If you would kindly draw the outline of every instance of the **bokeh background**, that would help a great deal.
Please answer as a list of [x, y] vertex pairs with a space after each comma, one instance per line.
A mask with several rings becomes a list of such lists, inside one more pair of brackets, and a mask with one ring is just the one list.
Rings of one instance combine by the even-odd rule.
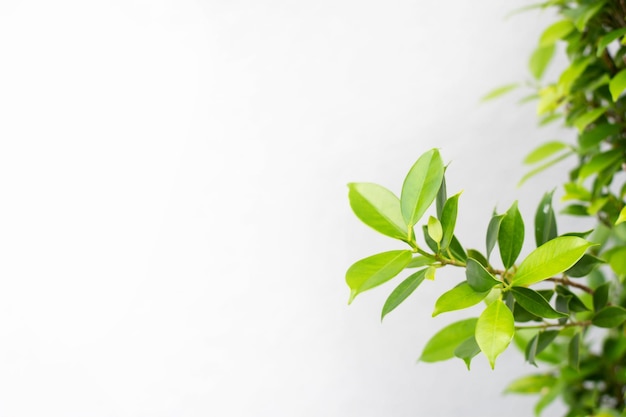
[[137, 0], [70, 1], [2, 0], [0, 12], [0, 416], [236, 416], [288, 416], [367, 417], [531, 415], [534, 399], [502, 395], [503, 387], [516, 376], [534, 371], [512, 347], [499, 358], [495, 371], [479, 356], [468, 373], [461, 361], [416, 365], [422, 347], [438, 329], [466, 314], [449, 313], [430, 319], [435, 297], [464, 278], [458, 271], [444, 271], [380, 323], [380, 310], [394, 283], [359, 296], [349, 308], [344, 270], [357, 259], [400, 246], [364, 226], [349, 211], [346, 182], [375, 181], [399, 193], [404, 175], [422, 151], [439, 147], [448, 167], [448, 190], [462, 191], [457, 235], [467, 246], [483, 248], [486, 225], [495, 206], [502, 212], [518, 198], [527, 223], [527, 252], [532, 242], [532, 213], [542, 194], [558, 185], [563, 171], [549, 171], [520, 188], [514, 187], [527, 169], [520, 161], [534, 146], [547, 139], [571, 140], [572, 133], [553, 126], [539, 129], [532, 104], [518, 105], [522, 93], [480, 105], [479, 98], [496, 86], [529, 78], [525, 65], [542, 29], [553, 19], [549, 12], [533, 11], [506, 19], [506, 14], [529, 3], [519, 0], [437, 1]]

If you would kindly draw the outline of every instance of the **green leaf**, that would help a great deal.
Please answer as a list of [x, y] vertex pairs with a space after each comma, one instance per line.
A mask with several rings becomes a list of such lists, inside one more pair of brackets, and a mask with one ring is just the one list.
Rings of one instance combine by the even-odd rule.
[[457, 216], [458, 210], [458, 200], [461, 193], [458, 193], [446, 200], [442, 210], [441, 217], [441, 223], [443, 230], [443, 234], [441, 242], [441, 249], [444, 250], [449, 246], [453, 236], [456, 223]]
[[[573, 311], [574, 312], [582, 312], [589, 311], [589, 309], [576, 294], [571, 291], [567, 288], [561, 285], [557, 285], [556, 289], [557, 295], [557, 310], [565, 312]], [[563, 305], [560, 304], [564, 301]]]
[[572, 155], [575, 152], [567, 152], [562, 154], [555, 158], [539, 166], [525, 174], [519, 182], [518, 187], [524, 184], [527, 180], [550, 167]]
[[618, 149], [614, 149], [593, 156], [591, 159], [582, 166], [578, 175], [579, 182], [590, 176], [598, 173], [610, 167], [610, 166], [618, 164], [623, 158], [623, 152]]
[[554, 385], [548, 388], [547, 392], [542, 391], [542, 396], [536, 404], [534, 408], [535, 415], [539, 416], [543, 410], [555, 400], [559, 397], [564, 388], [563, 383], [558, 382]]
[[514, 83], [498, 87], [492, 90], [482, 97], [481, 100], [483, 102], [491, 100], [497, 98], [506, 94], [518, 88], [520, 84]]
[[412, 258], [411, 263], [410, 261], [406, 268], [416, 268], [428, 265], [431, 265], [437, 262], [434, 258], [419, 255]]
[[604, 141], [617, 134], [621, 131], [621, 126], [614, 124], [607, 124], [598, 125], [591, 129], [584, 132], [579, 135], [578, 141], [580, 148], [579, 152], [584, 153], [600, 144], [600, 142]]
[[456, 237], [457, 236], [453, 235], [448, 249], [449, 249], [454, 258], [455, 259], [460, 261], [465, 262], [467, 258], [467, 255], [463, 247]]
[[554, 191], [544, 195], [537, 209], [535, 216], [535, 237], [536, 245], [539, 246], [552, 239], [557, 238], [557, 230], [556, 219], [552, 205], [552, 199]]
[[506, 214], [494, 215], [490, 221], [487, 229], [486, 242], [486, 247], [487, 259], [489, 259], [491, 253], [496, 244], [499, 231], [501, 223]]
[[349, 199], [352, 209], [357, 217], [367, 225], [379, 232], [387, 236], [403, 240], [408, 240], [408, 228], [402, 216], [400, 209], [400, 200], [390, 191], [383, 187], [376, 184], [368, 183], [348, 183], [349, 191]]
[[613, 328], [618, 326], [622, 324], [626, 319], [626, 309], [618, 306], [607, 306], [598, 312], [592, 319], [592, 324], [598, 327], [607, 328]]
[[454, 353], [458, 346], [466, 340], [474, 335], [476, 327], [477, 318], [470, 318], [453, 323], [445, 327], [433, 336], [426, 345], [418, 361], [427, 362], [432, 362], [443, 361], [454, 357]]
[[553, 24], [546, 29], [545, 29], [540, 38], [539, 43], [540, 46], [546, 46], [551, 45], [558, 41], [562, 39], [574, 30], [575, 28], [574, 24], [568, 20], [563, 20]]
[[528, 375], [517, 379], [508, 385], [504, 393], [531, 394], [540, 393], [546, 388], [553, 386], [557, 380], [552, 374], [536, 374], [534, 375]]
[[463, 342], [456, 348], [454, 352], [454, 356], [459, 358], [463, 360], [466, 364], [468, 370], [470, 370], [471, 361], [474, 357], [480, 353], [480, 348], [477, 343], [473, 335]]
[[507, 212], [500, 225], [498, 235], [498, 243], [501, 259], [504, 265], [505, 269], [508, 269], [514, 264], [522, 249], [524, 238], [524, 224], [520, 213], [517, 206], [517, 202], [514, 202]]
[[626, 275], [626, 246], [617, 246], [605, 252], [602, 256], [606, 259], [610, 266], [613, 271], [618, 275]]
[[598, 40], [597, 55], [598, 57], [602, 55], [603, 52], [609, 44], [626, 34], [626, 28], [622, 28], [610, 32], [602, 37]]
[[566, 275], [574, 278], [587, 276], [595, 267], [604, 262], [603, 260], [596, 257], [592, 255], [585, 254], [580, 260], [565, 272]]
[[594, 311], [598, 311], [602, 309], [607, 305], [609, 297], [610, 284], [612, 283], [608, 282], [602, 285], [601, 285], [594, 290], [593, 297], [593, 303]]
[[466, 278], [469, 286], [475, 291], [480, 293], [489, 291], [496, 285], [501, 283], [476, 260], [472, 258], [468, 258], [466, 264]]
[[542, 297], [539, 293], [529, 288], [521, 287], [512, 287], [511, 290], [517, 302], [525, 309], [529, 312], [539, 317], [553, 319], [567, 317], [568, 315], [559, 312], [553, 309], [546, 299]]
[[539, 359], [539, 355], [553, 342], [558, 335], [560, 331], [552, 330], [538, 332], [529, 342], [525, 350], [525, 357], [528, 362], [533, 365], [536, 366], [535, 358]]
[[408, 265], [412, 258], [412, 252], [409, 250], [395, 250], [377, 254], [360, 260], [353, 264], [346, 272], [346, 281], [351, 290], [350, 299], [349, 297], [349, 305], [358, 294], [382, 284], [394, 277], [398, 274]]
[[588, 217], [587, 207], [583, 205], [577, 204], [574, 204], [567, 206], [559, 212], [562, 214], [565, 214], [575, 216], [583, 216]]
[[563, 114], [559, 113], [553, 113], [545, 116], [540, 119], [538, 123], [539, 126], [545, 126], [555, 121], [563, 118]]
[[597, 108], [584, 113], [573, 121], [573, 125], [581, 132], [590, 124], [597, 120], [601, 116], [607, 111], [607, 108], [601, 107], [603, 108]]
[[468, 252], [468, 258], [472, 258], [484, 267], [486, 268], [489, 266], [489, 262], [483, 254], [477, 250], [473, 249], [468, 249], [467, 254]]
[[404, 181], [401, 194], [401, 211], [404, 219], [408, 226], [413, 226], [418, 222], [436, 197], [443, 179], [444, 171], [444, 165], [438, 150], [432, 149], [421, 156], [410, 170]]
[[500, 300], [496, 300], [486, 308], [480, 316], [476, 325], [475, 337], [478, 345], [489, 361], [492, 369], [495, 367], [495, 360], [509, 345], [515, 332], [513, 315], [506, 305]]
[[613, 101], [616, 102], [620, 96], [622, 92], [626, 89], [626, 68], [615, 75], [611, 80], [609, 84], [609, 88], [611, 95]]
[[569, 366], [578, 371], [579, 370], [580, 358], [581, 335], [578, 331], [571, 340], [568, 347], [568, 362]]
[[480, 292], [474, 291], [467, 282], [462, 282], [462, 283], [441, 295], [437, 300], [432, 315], [434, 317], [442, 313], [452, 311], [464, 309], [473, 306], [477, 304], [486, 298], [489, 292]]
[[425, 277], [427, 280], [431, 280], [431, 281], [435, 279], [436, 268], [433, 266], [429, 266], [425, 271]]
[[381, 322], [387, 314], [392, 311], [414, 292], [417, 287], [425, 280], [426, 269], [423, 269], [412, 274], [395, 288], [387, 299], [382, 309]]
[[440, 243], [443, 236], [443, 231], [441, 223], [436, 217], [430, 216], [428, 220], [428, 224], [427, 226], [429, 235], [435, 242]]
[[554, 44], [550, 44], [545, 46], [539, 46], [533, 53], [529, 61], [529, 69], [531, 73], [535, 79], [540, 80], [553, 57], [555, 49]]
[[[439, 189], [437, 193], [436, 200], [436, 210], [437, 216], [440, 220], [441, 219], [443, 208], [444, 205], [447, 199], [447, 189], [446, 185], [445, 174], [444, 176]], [[445, 167], [444, 169], [444, 175], [445, 173]]]
[[576, 28], [582, 33], [585, 29], [588, 21], [604, 7], [605, 1], [601, 1], [595, 0], [593, 3], [587, 4], [581, 6], [577, 8], [564, 10], [562, 13], [573, 20]]
[[621, 210], [619, 214], [618, 218], [615, 223], [615, 225], [617, 225], [626, 221], [626, 206], [624, 206]]
[[568, 269], [572, 266], [583, 256], [585, 252], [592, 244], [581, 238], [572, 236], [561, 236], [549, 241], [537, 248], [529, 254], [527, 258], [522, 261], [512, 281], [512, 285], [519, 286], [527, 286], [544, 280], [562, 272]]
[[561, 142], [555, 141], [551, 141], [541, 145], [535, 149], [525, 157], [524, 162], [526, 164], [533, 164], [541, 161], [564, 149], [568, 149], [568, 145]]
[[557, 87], [557, 91], [563, 94], [569, 94], [571, 89], [574, 84], [585, 71], [592, 61], [591, 57], [580, 57], [573, 62], [565, 71], [563, 71], [559, 79]]

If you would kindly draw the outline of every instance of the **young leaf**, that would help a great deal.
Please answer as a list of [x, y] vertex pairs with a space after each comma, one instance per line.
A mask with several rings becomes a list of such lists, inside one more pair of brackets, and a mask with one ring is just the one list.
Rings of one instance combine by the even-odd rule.
[[494, 215], [489, 222], [487, 231], [486, 240], [486, 247], [487, 259], [489, 259], [491, 253], [496, 244], [499, 231], [501, 223], [506, 214]]
[[506, 305], [500, 300], [496, 300], [486, 308], [480, 316], [476, 325], [475, 337], [478, 345], [489, 361], [492, 369], [495, 367], [495, 360], [509, 345], [515, 332], [513, 315]]
[[428, 220], [427, 228], [428, 230], [428, 234], [435, 242], [440, 243], [443, 236], [443, 232], [441, 223], [436, 217], [430, 216]]
[[392, 311], [414, 292], [417, 287], [424, 281], [425, 277], [426, 269], [423, 269], [412, 274], [395, 288], [387, 299], [382, 309], [381, 322], [387, 314]]
[[539, 46], [533, 53], [530, 58], [529, 63], [529, 69], [531, 73], [536, 80], [540, 80], [542, 77], [554, 54], [555, 48], [554, 44], [549, 44], [545, 46]]
[[498, 235], [498, 243], [501, 259], [506, 269], [508, 269], [514, 264], [522, 249], [524, 238], [524, 224], [520, 213], [517, 206], [517, 201], [508, 210], [500, 225]]
[[456, 237], [457, 236], [453, 235], [448, 249], [449, 249], [454, 258], [455, 259], [460, 261], [465, 262], [467, 258], [467, 255], [463, 247]]
[[546, 388], [553, 386], [557, 380], [552, 374], [541, 374], [539, 375], [527, 375], [516, 380], [509, 384], [505, 390], [505, 393], [530, 394], [540, 393]]
[[607, 328], [613, 328], [618, 326], [622, 324], [626, 319], [626, 309], [618, 306], [607, 306], [598, 312], [592, 319], [592, 324], [598, 327]]
[[607, 304], [609, 297], [609, 291], [611, 283], [608, 282], [596, 288], [593, 294], [593, 305], [594, 311], [599, 311], [604, 308]]
[[522, 186], [527, 180], [556, 164], [561, 161], [574, 154], [574, 152], [566, 152], [540, 165], [534, 169], [530, 171], [523, 176], [518, 183], [518, 187]]
[[609, 84], [609, 88], [611, 95], [613, 101], [616, 102], [621, 94], [626, 88], [626, 68], [615, 75], [611, 80]]
[[539, 317], [553, 319], [567, 317], [568, 315], [559, 312], [553, 309], [551, 305], [538, 293], [530, 288], [520, 287], [512, 287], [511, 290], [517, 302], [529, 312]]
[[466, 340], [474, 335], [476, 327], [477, 318], [470, 318], [453, 323], [445, 327], [433, 336], [426, 345], [418, 361], [429, 362], [434, 362], [446, 360], [454, 357], [454, 353], [458, 346]]
[[533, 164], [541, 161], [564, 149], [569, 148], [566, 144], [556, 141], [551, 141], [543, 144], [538, 147], [526, 156], [523, 162], [526, 164]]
[[626, 246], [617, 246], [609, 250], [604, 253], [603, 256], [607, 261], [614, 272], [618, 275], [626, 275]]
[[562, 39], [574, 30], [575, 28], [574, 24], [569, 20], [563, 20], [553, 24], [546, 29], [542, 34], [540, 38], [539, 45], [542, 46], [547, 46], [553, 44], [557, 41]]
[[444, 250], [449, 246], [453, 236], [456, 223], [458, 208], [458, 200], [461, 193], [458, 193], [446, 200], [442, 210], [441, 217], [441, 222], [443, 230], [443, 234], [441, 242], [441, 249]]
[[412, 258], [412, 252], [409, 250], [395, 250], [377, 254], [360, 260], [353, 264], [346, 272], [346, 281], [351, 291], [349, 302], [349, 305], [357, 295], [362, 292], [380, 285], [394, 277], [398, 274], [408, 265]]
[[482, 97], [481, 100], [483, 102], [491, 100], [506, 94], [514, 90], [519, 87], [519, 83], [515, 83], [513, 84], [509, 84], [495, 88]]
[[349, 191], [349, 199], [351, 207], [357, 217], [367, 225], [379, 232], [390, 237], [403, 240], [407, 240], [408, 227], [403, 219], [400, 207], [400, 200], [390, 191], [380, 185], [369, 183], [348, 183]]
[[431, 281], [435, 279], [436, 268], [434, 266], [430, 266], [425, 269], [425, 277], [427, 280], [431, 280]]
[[557, 229], [556, 220], [552, 204], [552, 197], [554, 192], [546, 193], [542, 199], [537, 209], [535, 216], [535, 238], [536, 244], [538, 247], [557, 236]]
[[432, 315], [434, 317], [442, 313], [452, 311], [464, 309], [477, 304], [486, 298], [489, 292], [477, 292], [472, 289], [467, 282], [463, 282], [440, 296], [437, 300]]
[[573, 125], [581, 132], [590, 124], [592, 123], [605, 113], [608, 109], [603, 107], [601, 108], [597, 108], [584, 113], [573, 121]]
[[466, 364], [468, 370], [470, 370], [471, 361], [474, 357], [480, 353], [480, 348], [477, 343], [473, 335], [463, 342], [456, 348], [454, 352], [454, 356], [459, 358], [463, 360]]
[[527, 258], [522, 261], [511, 283], [516, 286], [527, 286], [551, 277], [568, 269], [578, 261], [592, 244], [581, 238], [572, 236], [562, 236], [551, 240], [540, 246], [530, 253]]
[[420, 219], [436, 197], [443, 179], [444, 167], [441, 157], [437, 149], [432, 149], [421, 156], [410, 170], [404, 181], [401, 194], [401, 212], [406, 223], [410, 226], [415, 225]]
[[501, 283], [479, 263], [479, 262], [472, 258], [468, 258], [466, 262], [466, 278], [469, 286], [476, 292], [486, 292], [491, 290], [496, 285]]
[[610, 32], [599, 39], [598, 43], [597, 52], [597, 56], [600, 57], [608, 45], [622, 36], [626, 35], [626, 28], [622, 28]]

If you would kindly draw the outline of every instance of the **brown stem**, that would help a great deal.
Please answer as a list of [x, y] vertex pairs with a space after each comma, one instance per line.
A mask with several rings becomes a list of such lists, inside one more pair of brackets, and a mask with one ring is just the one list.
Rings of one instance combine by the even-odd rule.
[[591, 321], [584, 321], [580, 322], [573, 322], [561, 324], [557, 323], [545, 323], [540, 325], [530, 326], [515, 326], [515, 330], [530, 329], [543, 329], [552, 328], [559, 327], [557, 328], [576, 327], [586, 327], [592, 324]]
[[554, 277], [552, 278], [548, 278], [547, 281], [549, 281], [562, 284], [567, 286], [574, 287], [580, 289], [585, 292], [592, 294], [594, 293], [594, 290], [582, 284], [574, 282], [566, 278], [558, 278]]
[[602, 54], [602, 58], [605, 64], [606, 64], [610, 71], [612, 76], [616, 74], [618, 71], [614, 61], [610, 54], [609, 54], [607, 49], [604, 49], [603, 53]]

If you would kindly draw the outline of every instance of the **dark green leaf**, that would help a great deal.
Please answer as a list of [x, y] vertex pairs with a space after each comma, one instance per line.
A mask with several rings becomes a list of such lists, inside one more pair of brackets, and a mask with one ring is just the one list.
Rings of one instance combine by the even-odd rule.
[[385, 235], [398, 239], [407, 240], [408, 227], [402, 217], [400, 209], [400, 201], [392, 192], [383, 187], [376, 184], [368, 183], [348, 183], [349, 191], [349, 199], [351, 207], [357, 217], [367, 225], [379, 232]]
[[569, 366], [576, 370], [579, 370], [580, 360], [580, 355], [581, 335], [578, 331], [571, 340], [568, 349], [568, 362]]
[[486, 258], [483, 254], [478, 251], [474, 249], [469, 249], [468, 248], [467, 253], [468, 258], [472, 258], [480, 263], [483, 267], [488, 268], [489, 264]]
[[609, 84], [609, 89], [611, 93], [611, 96], [614, 102], [616, 102], [621, 94], [626, 88], [626, 69], [616, 74], [611, 80]]
[[[437, 194], [436, 201], [436, 207], [437, 217], [441, 220], [442, 213], [444, 204], [447, 200], [447, 189], [446, 185], [445, 174], [444, 176]], [[445, 167], [444, 169], [444, 174], [445, 172]]]
[[522, 248], [524, 239], [524, 224], [520, 213], [517, 206], [517, 201], [508, 210], [500, 225], [498, 233], [498, 244], [501, 258], [505, 268], [508, 269], [514, 264]]
[[444, 173], [444, 165], [438, 150], [432, 149], [422, 155], [412, 167], [407, 175], [403, 184], [400, 201], [402, 215], [407, 225], [412, 226], [416, 224], [421, 218], [425, 212], [435, 199], [440, 188]]
[[454, 352], [454, 356], [462, 359], [466, 364], [468, 371], [470, 368], [471, 360], [480, 353], [480, 348], [477, 343], [473, 335], [463, 342], [456, 348]]
[[591, 129], [579, 135], [578, 140], [580, 148], [580, 152], [582, 153], [586, 152], [590, 149], [595, 147], [604, 140], [606, 140], [620, 132], [621, 128], [619, 125], [606, 123], [598, 125]]
[[424, 281], [425, 277], [426, 269], [423, 269], [412, 274], [396, 287], [387, 299], [382, 309], [381, 322], [387, 314], [395, 309], [399, 305], [409, 296], [413, 293], [416, 288]]
[[486, 298], [488, 291], [484, 292], [480, 292], [474, 291], [467, 282], [463, 282], [440, 296], [437, 300], [432, 315], [434, 317], [441, 313], [463, 309], [470, 307], [477, 304]]
[[557, 297], [557, 310], [561, 311], [566, 313], [570, 311], [577, 312], [582, 312], [589, 311], [589, 309], [576, 294], [571, 291], [567, 288], [561, 285], [557, 285], [556, 289], [557, 293], [565, 303], [564, 305], [559, 303], [559, 297]]
[[512, 287], [511, 290], [517, 302], [528, 311], [533, 314], [540, 317], [553, 319], [567, 317], [568, 315], [559, 312], [553, 309], [551, 305], [538, 293], [530, 288], [520, 287]]
[[587, 217], [588, 216], [587, 207], [583, 205], [577, 204], [572, 204], [568, 206], [567, 206], [563, 209], [562, 209], [560, 213], [563, 214], [571, 215], [576, 216], [583, 216]]
[[597, 108], [584, 113], [573, 121], [573, 125], [578, 128], [579, 132], [582, 132], [587, 126], [595, 121], [607, 111], [607, 108], [601, 107], [603, 108]]
[[491, 253], [496, 244], [499, 231], [501, 223], [506, 214], [502, 214], [498, 215], [494, 215], [491, 219], [488, 226], [486, 238], [487, 259], [489, 259]]
[[531, 339], [526, 348], [525, 353], [525, 357], [527, 361], [531, 364], [536, 366], [536, 359], [555, 339], [558, 336], [559, 332], [555, 330], [548, 330], [546, 331], [542, 331], [538, 333]]
[[426, 345], [420, 357], [419, 361], [428, 362], [434, 362], [446, 360], [454, 357], [454, 353], [458, 346], [466, 340], [474, 335], [476, 327], [477, 318], [470, 318], [453, 323], [445, 327], [432, 337]]
[[536, 404], [534, 409], [535, 415], [539, 416], [543, 410], [555, 400], [559, 397], [564, 387], [562, 383], [558, 383], [552, 386], [546, 391], [542, 391], [542, 396]]
[[552, 204], [552, 200], [553, 192], [545, 194], [538, 207], [535, 216], [535, 237], [536, 245], [540, 246], [550, 240], [557, 236], [557, 229], [556, 220]]
[[541, 318], [529, 312], [525, 309], [518, 303], [514, 303], [513, 312], [514, 318], [516, 323], [520, 323], [532, 321], [541, 321]]
[[540, 46], [535, 50], [531, 56], [529, 63], [529, 69], [531, 73], [535, 79], [540, 80], [542, 77], [554, 54], [555, 48], [554, 44], [549, 44], [545, 46]]
[[613, 328], [618, 326], [622, 324], [626, 319], [626, 309], [618, 306], [607, 306], [598, 312], [592, 319], [592, 324], [598, 327], [607, 328]]
[[480, 316], [476, 325], [476, 329], [475, 333], [476, 341], [481, 350], [486, 356], [492, 368], [494, 368], [496, 358], [507, 348], [511, 341], [515, 332], [514, 321], [512, 313], [506, 305], [500, 300], [496, 300], [487, 307]]
[[360, 293], [380, 285], [394, 277], [404, 269], [412, 259], [412, 252], [408, 250], [395, 250], [374, 255], [360, 260], [353, 264], [346, 272], [346, 281], [351, 290], [349, 304]]
[[444, 250], [449, 246], [453, 236], [456, 223], [458, 208], [458, 201], [460, 194], [459, 193], [451, 197], [446, 201], [442, 210], [441, 217], [441, 222], [443, 230], [443, 236], [441, 242], [441, 249]]
[[578, 176], [579, 180], [582, 180], [592, 175], [604, 170], [613, 165], [619, 164], [622, 159], [623, 159], [624, 155], [622, 151], [618, 149], [615, 149], [595, 155], [587, 162], [582, 166]]
[[606, 47], [611, 43], [626, 34], [626, 28], [622, 28], [610, 32], [599, 39], [598, 43], [597, 52], [597, 57], [601, 56]]
[[436, 241], [434, 241], [431, 237], [428, 232], [428, 228], [425, 224], [422, 228], [424, 239], [427, 245], [434, 253], [438, 253], [439, 251], [439, 246]]
[[586, 4], [580, 6], [576, 8], [566, 9], [561, 13], [573, 20], [576, 28], [581, 32], [583, 32], [589, 20], [601, 10], [606, 2], [605, 0], [596, 0], [596, 1]]
[[452, 254], [455, 259], [460, 261], [465, 262], [467, 258], [467, 255], [461, 244], [456, 237], [457, 236], [453, 236], [448, 249]]
[[474, 291], [482, 293], [490, 290], [496, 285], [502, 283], [496, 279], [493, 275], [486, 270], [484, 266], [474, 259], [468, 257], [466, 264], [466, 276], [468, 284]]
[[574, 278], [587, 276], [595, 267], [604, 262], [603, 260], [589, 254], [585, 254], [577, 263], [564, 273], [569, 276]]

